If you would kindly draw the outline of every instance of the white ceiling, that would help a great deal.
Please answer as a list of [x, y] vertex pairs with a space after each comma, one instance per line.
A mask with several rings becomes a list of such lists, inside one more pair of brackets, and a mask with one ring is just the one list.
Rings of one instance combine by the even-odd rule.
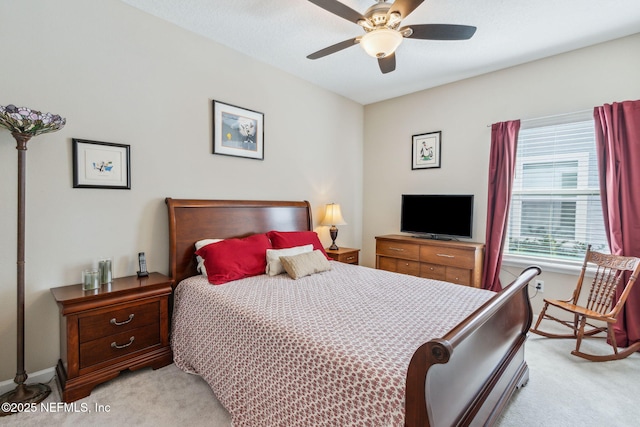
[[[332, 91], [365, 105], [398, 96], [595, 44], [640, 32], [640, 0], [425, 0], [401, 25], [434, 23], [472, 25], [478, 27], [475, 35], [468, 41], [434, 41], [405, 39], [396, 52], [397, 66], [394, 72], [382, 75], [375, 59], [370, 57], [357, 45], [317, 60], [308, 60], [307, 55], [327, 46], [364, 34], [359, 26], [328, 12], [305, 0], [121, 0], [128, 4]], [[374, 4], [375, 0], [343, 0], [344, 4], [361, 13]], [[640, 52], [628, 52], [637, 56]]]

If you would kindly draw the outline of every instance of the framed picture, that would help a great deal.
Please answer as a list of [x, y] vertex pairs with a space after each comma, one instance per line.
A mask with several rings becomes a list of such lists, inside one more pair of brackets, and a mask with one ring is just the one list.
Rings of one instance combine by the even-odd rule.
[[426, 133], [412, 136], [412, 170], [434, 168], [440, 168], [441, 162], [441, 131], [436, 132]]
[[73, 162], [73, 188], [79, 188], [130, 189], [130, 146], [121, 144], [85, 140], [73, 138], [72, 142]]
[[258, 112], [227, 104], [213, 100], [213, 154], [217, 154], [263, 160], [264, 158], [264, 115]]

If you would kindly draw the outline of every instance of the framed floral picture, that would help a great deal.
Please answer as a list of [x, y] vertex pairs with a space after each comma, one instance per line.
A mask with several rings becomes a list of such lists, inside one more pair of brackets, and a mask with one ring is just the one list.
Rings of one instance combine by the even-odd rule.
[[412, 170], [434, 168], [440, 168], [441, 162], [441, 131], [436, 131], [412, 136]]
[[130, 145], [85, 140], [73, 138], [72, 142], [73, 162], [73, 188], [80, 188], [131, 189], [130, 175]]
[[213, 154], [241, 157], [262, 160], [264, 159], [264, 114], [256, 111], [246, 109], [217, 101], [213, 100]]

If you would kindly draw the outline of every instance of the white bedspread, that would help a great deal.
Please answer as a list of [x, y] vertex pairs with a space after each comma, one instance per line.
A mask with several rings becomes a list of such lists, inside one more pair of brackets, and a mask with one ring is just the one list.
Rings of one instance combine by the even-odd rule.
[[404, 391], [407, 368], [414, 351], [428, 340], [442, 336], [495, 294], [493, 292], [336, 262], [332, 262], [332, 270], [293, 281], [285, 274], [273, 277], [263, 275], [216, 286], [210, 285], [202, 275], [186, 279], [176, 288], [172, 330], [172, 343], [175, 364], [183, 370], [201, 375], [230, 414], [235, 426], [402, 426], [404, 421]]

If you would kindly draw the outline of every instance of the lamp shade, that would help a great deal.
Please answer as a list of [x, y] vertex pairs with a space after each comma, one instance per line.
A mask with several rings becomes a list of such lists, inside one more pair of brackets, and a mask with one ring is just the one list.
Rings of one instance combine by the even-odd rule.
[[383, 58], [392, 54], [393, 54], [402, 41], [403, 37], [399, 31], [383, 28], [368, 32], [360, 39], [360, 44], [366, 52], [366, 53], [375, 58]]
[[341, 211], [340, 205], [335, 203], [331, 203], [326, 205], [325, 215], [321, 223], [321, 225], [333, 226], [338, 225], [345, 225], [347, 224], [343, 218]]

